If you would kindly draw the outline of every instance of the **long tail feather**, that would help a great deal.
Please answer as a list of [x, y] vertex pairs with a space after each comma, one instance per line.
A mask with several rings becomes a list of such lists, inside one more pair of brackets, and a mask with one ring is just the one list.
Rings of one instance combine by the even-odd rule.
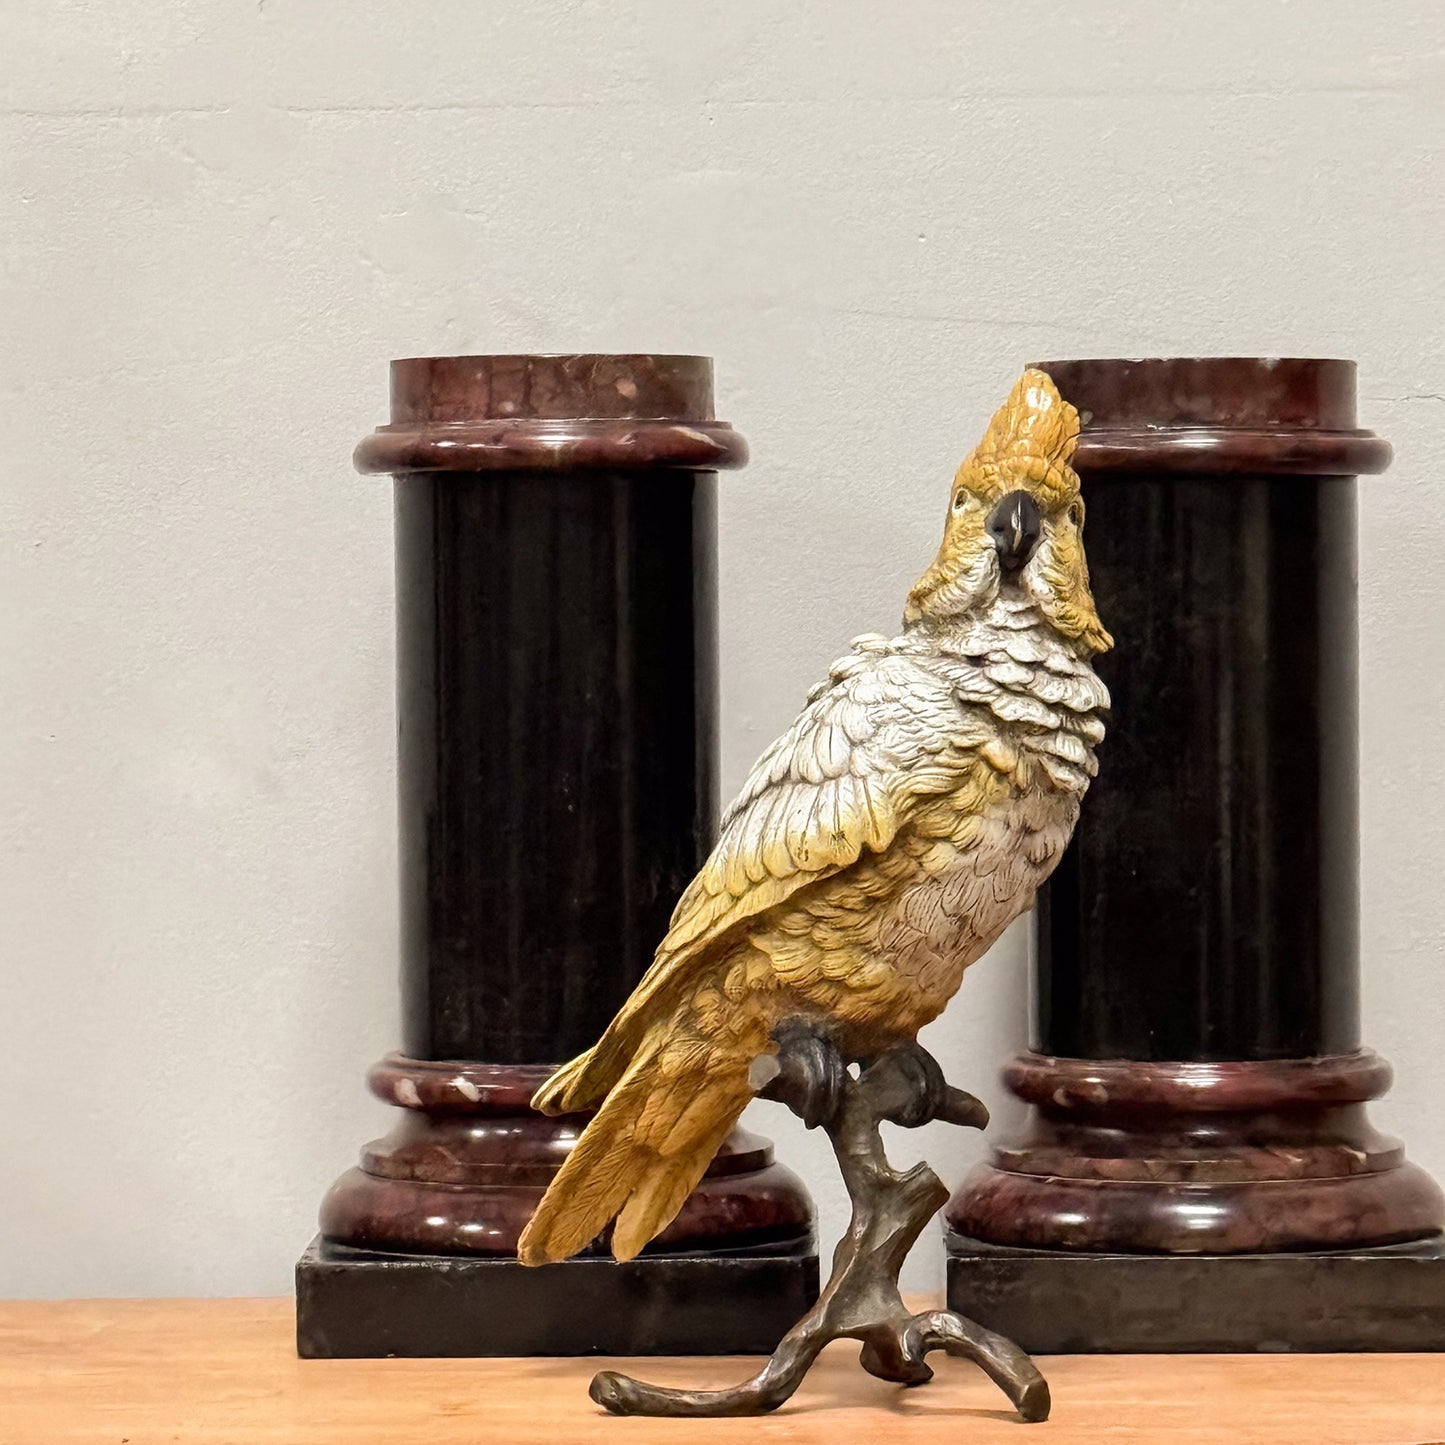
[[[595, 1050], [589, 1050], [555, 1070], [537, 1090], [531, 1101], [532, 1108], [549, 1115], [564, 1113], [584, 1107], [592, 1099], [587, 1098], [589, 1077], [594, 1072]], [[605, 1092], [607, 1086], [605, 1082], [593, 1097]]]
[[631, 1259], [675, 1219], [685, 1202], [705, 1173], [713, 1157], [735, 1122], [735, 1114], [713, 1125], [688, 1153], [681, 1158], [661, 1159], [651, 1166], [627, 1200], [617, 1219], [612, 1238], [612, 1252], [618, 1260]]
[[519, 1259], [532, 1266], [568, 1257], [595, 1239], [613, 1219], [619, 1219], [612, 1241], [615, 1257], [629, 1260], [672, 1222], [750, 1097], [746, 1056], [720, 1055], [695, 1039], [659, 1039], [635, 1057], [605, 1099], [549, 1187], [519, 1241]]

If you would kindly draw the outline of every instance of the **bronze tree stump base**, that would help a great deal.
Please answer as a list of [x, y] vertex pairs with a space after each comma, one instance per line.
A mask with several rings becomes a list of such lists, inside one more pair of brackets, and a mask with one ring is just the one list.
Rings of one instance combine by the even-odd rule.
[[682, 1417], [750, 1416], [777, 1409], [795, 1393], [820, 1350], [837, 1338], [861, 1341], [861, 1367], [879, 1378], [904, 1385], [921, 1385], [934, 1376], [925, 1355], [939, 1349], [974, 1361], [1003, 1389], [1024, 1421], [1045, 1421], [1050, 1411], [1049, 1386], [1027, 1355], [1012, 1341], [949, 1309], [912, 1314], [903, 1304], [897, 1282], [902, 1262], [924, 1227], [948, 1199], [948, 1190], [925, 1164], [898, 1174], [884, 1156], [879, 1127], [884, 1120], [912, 1128], [936, 1118], [968, 1127], [984, 1127], [988, 1112], [978, 1100], [946, 1085], [934, 1060], [915, 1044], [896, 1048], [865, 1064], [855, 1079], [828, 1040], [795, 1026], [779, 1034], [778, 1074], [760, 1092], [787, 1104], [811, 1127], [822, 1125], [830, 1137], [853, 1207], [849, 1228], [835, 1252], [832, 1273], [818, 1301], [787, 1334], [758, 1374], [736, 1387], [711, 1391], [661, 1388], [612, 1371], [601, 1371], [592, 1382], [591, 1397], [613, 1414]]

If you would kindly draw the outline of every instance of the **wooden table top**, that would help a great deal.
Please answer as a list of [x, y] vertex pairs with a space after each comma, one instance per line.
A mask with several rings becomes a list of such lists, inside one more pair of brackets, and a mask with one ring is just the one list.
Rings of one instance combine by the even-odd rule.
[[[591, 1404], [585, 1389], [600, 1359], [302, 1361], [293, 1354], [293, 1305], [289, 1299], [0, 1302], [0, 1439], [7, 1445], [468, 1445], [559, 1445], [575, 1441], [650, 1442], [900, 1442], [1129, 1445], [1441, 1445], [1445, 1440], [1445, 1355], [1075, 1356], [1040, 1360], [1053, 1389], [1054, 1415], [1046, 1425], [1019, 1424], [998, 1392], [972, 1365], [934, 1355], [938, 1378], [923, 1388], [901, 1389], [863, 1374], [849, 1345], [830, 1346], [792, 1403], [763, 1419], [684, 1421], [613, 1419]], [[735, 1382], [754, 1371], [756, 1360], [704, 1358], [632, 1361], [623, 1367], [658, 1382], [704, 1386]]]

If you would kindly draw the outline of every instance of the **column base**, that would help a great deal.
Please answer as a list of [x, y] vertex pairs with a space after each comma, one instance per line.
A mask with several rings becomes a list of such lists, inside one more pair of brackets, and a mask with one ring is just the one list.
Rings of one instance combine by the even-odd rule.
[[[390, 1134], [363, 1147], [360, 1164], [341, 1176], [322, 1201], [320, 1231], [328, 1242], [379, 1253], [514, 1257], [520, 1234], [588, 1121], [585, 1115], [546, 1117], [530, 1109], [529, 1099], [553, 1067], [420, 1060], [391, 1053], [368, 1072], [372, 1092], [402, 1110]], [[736, 1128], [720, 1147], [707, 1172], [671, 1224], [648, 1248], [673, 1254], [731, 1251], [772, 1244], [785, 1248], [812, 1235], [813, 1205], [799, 1177], [775, 1160], [769, 1140]], [[588, 1252], [606, 1253], [606, 1234]]]
[[1021, 1053], [1004, 1070], [1009, 1091], [1033, 1106], [1020, 1134], [996, 1144], [990, 1160], [974, 1168], [949, 1203], [946, 1222], [960, 1236], [1014, 1248], [1109, 1253], [1248, 1254], [1369, 1248], [1435, 1236], [1445, 1229], [1445, 1195], [1425, 1172], [1405, 1159], [1402, 1143], [1373, 1129], [1364, 1105], [1387, 1091], [1389, 1066], [1370, 1050], [1318, 1058], [1204, 1063], [1073, 1059]]
[[587, 1121], [583, 1116], [543, 1117], [528, 1102], [550, 1067], [419, 1060], [391, 1054], [369, 1072], [371, 1089], [400, 1110], [390, 1134], [364, 1147], [359, 1165], [340, 1176], [321, 1204], [320, 1235], [296, 1266], [298, 1351], [305, 1357], [768, 1353], [817, 1297], [819, 1273], [811, 1201], [798, 1177], [775, 1160], [770, 1141], [736, 1128], [672, 1224], [635, 1260], [622, 1266], [610, 1257], [606, 1234], [576, 1258], [541, 1268], [523, 1268], [514, 1257], [520, 1234]]
[[1020, 1249], [989, 1244], [949, 1231], [948, 1306], [1009, 1337], [1030, 1353], [1384, 1352], [1445, 1350], [1445, 1236], [1370, 1249], [1241, 1255], [1139, 1255]]
[[623, 1265], [606, 1257], [582, 1257], [538, 1268], [526, 1268], [513, 1259], [380, 1253], [314, 1239], [296, 1266], [298, 1352], [303, 1358], [454, 1357], [769, 1353], [817, 1298], [819, 1278], [817, 1251], [811, 1236], [794, 1244], [704, 1254], [644, 1255]]

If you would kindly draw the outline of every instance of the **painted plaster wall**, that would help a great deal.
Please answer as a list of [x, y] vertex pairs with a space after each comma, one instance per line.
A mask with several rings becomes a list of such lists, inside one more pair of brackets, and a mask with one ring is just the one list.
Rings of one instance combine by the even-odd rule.
[[[1376, 1116], [1445, 1177], [1445, 983], [1445, 783], [1438, 732], [1445, 709], [1445, 254], [1445, 58], [1434, 4], [1017, 0], [1013, 3], [503, 0], [9, 4], [0, 69], [0, 378], [9, 451], [0, 507], [4, 746], [0, 750], [0, 1161], [0, 1294], [281, 1293], [325, 1187], [385, 1119], [360, 1082], [366, 1065], [396, 1041], [390, 521], [387, 487], [351, 474], [349, 451], [383, 413], [389, 356], [479, 350], [696, 350], [716, 355], [721, 409], [753, 442], [754, 465], [723, 484], [724, 777], [733, 787], [851, 634], [894, 623], [905, 587], [931, 556], [952, 470], [1023, 359], [1068, 354], [1290, 353], [1358, 357], [1364, 420], [1397, 444], [1394, 471], [1364, 488], [1361, 518], [1364, 920], [1367, 1038], [1395, 1061], [1399, 1082]], [[1001, 1104], [992, 1076], [1023, 1024], [1023, 938], [1007, 938], [928, 1037], [953, 1076]], [[842, 1204], [822, 1147], [771, 1108], [761, 1122], [810, 1178], [833, 1236]], [[978, 1145], [939, 1125], [899, 1144], [957, 1178]], [[911, 1262], [911, 1284], [938, 1280], [937, 1250]]]

